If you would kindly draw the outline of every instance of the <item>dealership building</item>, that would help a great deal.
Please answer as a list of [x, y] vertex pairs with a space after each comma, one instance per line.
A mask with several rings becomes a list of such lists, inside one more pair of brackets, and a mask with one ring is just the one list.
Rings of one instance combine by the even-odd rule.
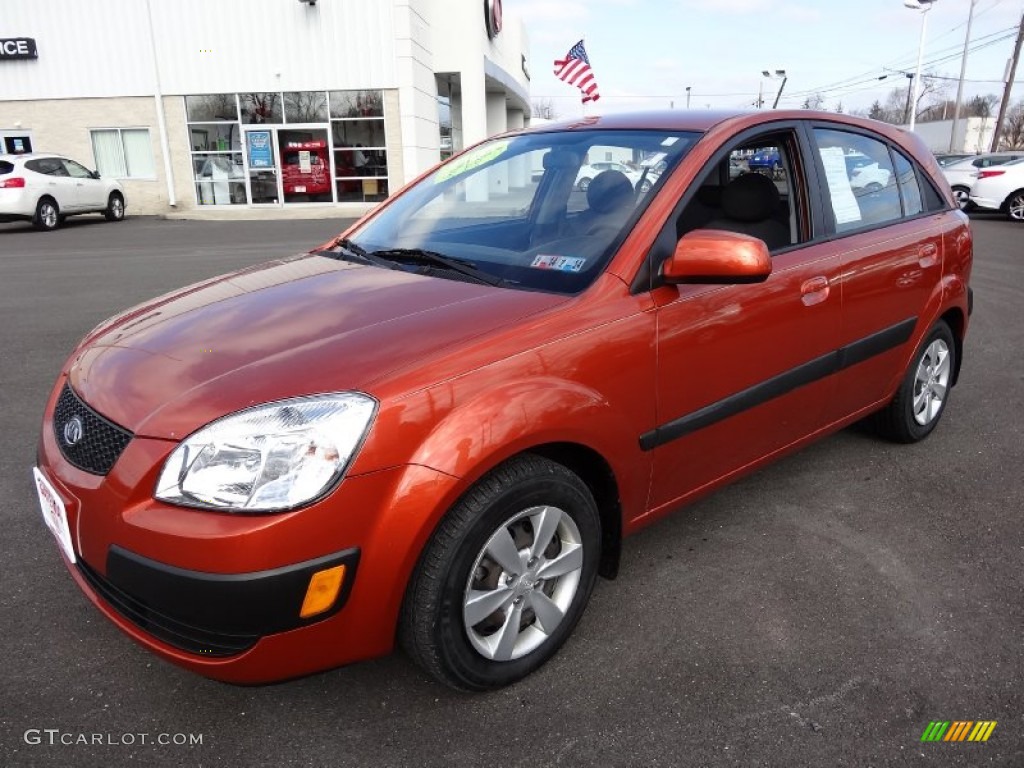
[[123, 182], [130, 212], [152, 214], [224, 212], [258, 216], [270, 209], [302, 214], [326, 208], [339, 215], [358, 215], [454, 151], [505, 130], [523, 127], [530, 119], [527, 38], [521, 21], [502, 14], [501, 0], [135, 0], [115, 5], [99, 0], [43, 0], [31, 3], [6, 3], [0, 18], [0, 151], [10, 153], [33, 151], [64, 154]]

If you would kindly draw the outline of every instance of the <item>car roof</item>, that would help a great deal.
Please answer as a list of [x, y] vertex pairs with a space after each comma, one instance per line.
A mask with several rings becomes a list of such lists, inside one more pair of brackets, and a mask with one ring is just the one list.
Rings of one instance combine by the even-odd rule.
[[32, 152], [30, 153], [4, 154], [0, 153], [0, 160], [11, 162], [18, 160], [25, 160], [49, 158], [67, 159], [63, 156], [50, 153], [40, 153]]

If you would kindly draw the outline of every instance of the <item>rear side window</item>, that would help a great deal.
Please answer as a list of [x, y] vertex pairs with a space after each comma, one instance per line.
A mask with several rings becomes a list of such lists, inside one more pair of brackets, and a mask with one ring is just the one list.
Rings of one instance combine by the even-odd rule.
[[8, 174], [12, 172], [14, 168], [13, 164], [9, 162], [4, 161], [0, 161], [0, 175]]
[[[903, 214], [895, 170], [886, 143], [863, 135], [837, 130], [816, 128], [814, 134], [826, 181], [837, 234], [900, 219]], [[846, 158], [855, 158], [857, 162], [848, 162]]]
[[910, 161], [899, 151], [894, 151], [895, 165], [899, 188], [903, 200], [904, 216], [913, 216], [922, 212], [923, 208], [921, 189], [914, 167]]
[[39, 159], [26, 161], [25, 165], [28, 169], [39, 173], [56, 176], [66, 176], [68, 175], [61, 160], [56, 158], [43, 158]]

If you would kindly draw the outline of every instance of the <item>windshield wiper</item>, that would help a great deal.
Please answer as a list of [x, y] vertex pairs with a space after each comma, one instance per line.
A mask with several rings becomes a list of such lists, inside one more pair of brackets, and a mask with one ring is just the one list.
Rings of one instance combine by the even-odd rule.
[[393, 248], [373, 251], [368, 253], [364, 251], [366, 258], [380, 258], [392, 261], [408, 263], [417, 263], [443, 267], [488, 285], [497, 286], [505, 282], [503, 278], [497, 278], [476, 267], [472, 262], [447, 256], [434, 251], [416, 248]]
[[367, 252], [364, 248], [348, 238], [339, 237], [332, 243], [332, 247], [339, 249], [338, 255], [348, 261], [383, 267], [390, 269], [397, 269], [398, 267], [394, 262], [386, 259], [376, 257], [374, 254]]

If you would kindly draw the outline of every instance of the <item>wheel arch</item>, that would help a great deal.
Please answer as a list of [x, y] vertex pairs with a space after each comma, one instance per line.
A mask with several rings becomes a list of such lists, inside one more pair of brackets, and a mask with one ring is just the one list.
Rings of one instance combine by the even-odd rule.
[[1024, 194], [1024, 187], [1011, 191], [1005, 198], [1000, 208], [1002, 212], [1003, 212], [1009, 215], [1009, 203], [1012, 198], [1016, 195], [1020, 194]]
[[957, 307], [952, 307], [939, 317], [938, 319], [946, 322], [953, 334], [955, 349], [954, 367], [952, 384], [955, 385], [958, 380], [962, 363], [964, 344], [964, 340], [966, 329], [966, 319], [962, 311]]

